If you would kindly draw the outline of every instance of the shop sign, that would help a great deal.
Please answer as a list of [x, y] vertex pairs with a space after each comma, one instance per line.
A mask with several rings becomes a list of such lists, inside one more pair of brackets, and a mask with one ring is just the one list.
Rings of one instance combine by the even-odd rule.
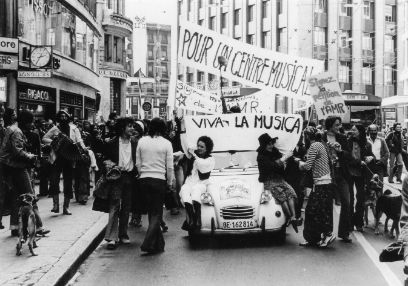
[[51, 76], [51, 71], [18, 71], [18, 78], [50, 78]]
[[18, 56], [16, 55], [12, 55], [0, 54], [0, 70], [17, 70], [18, 68]]
[[345, 100], [368, 100], [368, 96], [366, 95], [355, 95], [347, 94], [342, 96], [346, 97], [345, 98]]
[[0, 52], [10, 53], [14, 53], [17, 54], [18, 52], [18, 39], [12, 38], [10, 38], [0, 37]]
[[396, 118], [396, 113], [395, 111], [393, 112], [385, 112], [385, 119], [388, 120], [395, 120]]
[[125, 79], [129, 76], [128, 75], [126, 72], [114, 70], [103, 69], [99, 69], [99, 74], [100, 76], [109, 77]]
[[49, 102], [55, 102], [55, 98], [53, 96], [49, 91], [38, 88], [28, 88], [23, 91], [20, 91], [19, 94], [19, 99], [24, 99], [40, 101]]
[[6, 102], [7, 100], [7, 78], [5, 77], [0, 77], [0, 102]]
[[394, 112], [397, 110], [394, 108], [383, 108], [383, 112]]

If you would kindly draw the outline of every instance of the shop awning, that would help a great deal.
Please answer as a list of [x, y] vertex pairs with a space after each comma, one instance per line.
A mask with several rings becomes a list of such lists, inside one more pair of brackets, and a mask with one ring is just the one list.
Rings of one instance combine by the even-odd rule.
[[382, 103], [381, 105], [382, 107], [405, 104], [408, 104], [408, 96], [390, 96], [392, 97], [387, 97], [382, 99]]
[[345, 100], [346, 105], [351, 106], [381, 106], [382, 98], [371, 94], [367, 94], [355, 92], [350, 91], [350, 92], [346, 91], [342, 93]]

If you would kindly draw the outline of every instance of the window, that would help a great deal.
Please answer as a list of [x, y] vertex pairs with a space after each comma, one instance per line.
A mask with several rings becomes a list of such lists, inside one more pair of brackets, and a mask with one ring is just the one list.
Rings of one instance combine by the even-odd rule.
[[168, 33], [166, 32], [161, 32], [161, 43], [166, 44], [168, 44]]
[[191, 8], [192, 4], [191, 6], [192, 3], [190, 3], [194, 0], [188, 0], [187, 3], [187, 13], [190, 13], [191, 12]]
[[363, 6], [363, 17], [366, 19], [370, 19], [370, 2], [368, 1], [364, 1]]
[[277, 11], [278, 15], [282, 14], [283, 12], [283, 5], [282, 0], [277, 0], [277, 5], [276, 3], [277, 7]]
[[247, 20], [248, 22], [252, 22], [254, 19], [254, 5], [250, 5], [249, 7], [248, 5], [247, 14]]
[[148, 42], [150, 43], [154, 43], [154, 36], [152, 31], [148, 31]]
[[392, 68], [388, 66], [384, 66], [384, 84], [388, 85], [392, 85], [393, 83], [393, 70]]
[[388, 22], [394, 22], [396, 21], [395, 12], [395, 6], [387, 5], [385, 5], [385, 21]]
[[147, 75], [148, 77], [152, 77], [154, 76], [153, 71], [153, 63], [149, 63], [147, 67]]
[[277, 37], [279, 50], [280, 51], [286, 50], [287, 46], [287, 28], [282, 28], [278, 30], [278, 39]]
[[215, 28], [215, 20], [216, 22], [215, 16], [211, 17], [209, 19], [209, 29], [214, 30]]
[[340, 63], [339, 68], [339, 72], [338, 70], [339, 76], [338, 74], [339, 82], [348, 83], [350, 79], [350, 67], [346, 64], [348, 63]]
[[372, 50], [372, 39], [369, 34], [365, 33], [363, 34], [362, 43], [362, 49], [365, 50]]
[[326, 9], [327, 5], [326, 0], [314, 0], [314, 12], [323, 13], [327, 11]]
[[161, 57], [166, 59], [167, 61], [168, 57], [167, 46], [161, 46]]
[[340, 47], [345, 48], [351, 47], [350, 46], [351, 41], [350, 37], [349, 32], [343, 31], [340, 35]]
[[106, 62], [111, 62], [112, 60], [112, 44], [111, 46], [112, 40], [112, 36], [107, 34], [105, 34], [104, 43], [105, 61]]
[[114, 37], [113, 44], [113, 62], [116, 63], [122, 63], [122, 39], [118, 37]]
[[163, 78], [168, 78], [168, 67], [167, 63], [162, 63], [161, 66], [162, 73], [161, 73]]
[[202, 19], [198, 21], [198, 24], [201, 26], [203, 26], [204, 20]]
[[318, 46], [322, 46], [326, 45], [326, 30], [325, 28], [315, 27], [314, 32], [314, 45]]
[[351, 16], [352, 14], [351, 7], [346, 7], [347, 3], [349, 6], [350, 4], [348, 0], [343, 0], [340, 4], [340, 15], [345, 16]]
[[240, 21], [240, 9], [236, 9], [235, 11], [234, 9], [234, 25], [239, 25]]
[[210, 73], [208, 75], [208, 81], [210, 85], [211, 83], [215, 78], [215, 75]]
[[362, 68], [362, 83], [364, 84], [371, 85], [372, 83], [372, 68], [368, 66]]
[[199, 84], [203, 84], [204, 82], [204, 72], [198, 71], [197, 74], [197, 83]]
[[247, 37], [246, 41], [248, 44], [252, 44], [253, 46], [254, 42], [254, 35], [247, 35]]
[[221, 16], [221, 29], [225, 29], [227, 26], [227, 13], [222, 13]]
[[393, 37], [389, 35], [385, 35], [384, 38], [385, 44], [384, 48], [385, 52], [394, 52], [394, 42]]
[[203, 7], [203, 3], [202, 0], [198, 0], [198, 9], [199, 9]]
[[268, 0], [267, 1], [263, 1], [262, 4], [262, 18], [266, 18], [268, 17], [268, 13], [270, 1]]
[[187, 84], [188, 82], [191, 86], [193, 83], [193, 73], [187, 73]]
[[149, 45], [148, 48], [148, 58], [149, 60], [153, 60], [153, 47], [154, 47], [153, 45]]
[[262, 39], [261, 46], [262, 48], [266, 48], [270, 49], [270, 32], [263, 32], [262, 35]]

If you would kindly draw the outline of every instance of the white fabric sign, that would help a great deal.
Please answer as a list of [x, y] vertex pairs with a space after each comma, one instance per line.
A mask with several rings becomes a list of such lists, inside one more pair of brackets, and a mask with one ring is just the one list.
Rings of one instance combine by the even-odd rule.
[[220, 74], [220, 67], [218, 61], [218, 56], [225, 56], [227, 63], [221, 68], [222, 76], [230, 80], [239, 82], [246, 85], [262, 89], [266, 89], [273, 93], [300, 99], [309, 94], [307, 79], [311, 76], [324, 71], [324, 62], [312, 59], [293, 56], [261, 48], [238, 41], [190, 22], [180, 21], [179, 54], [179, 63], [205, 71], [214, 74]]
[[309, 78], [309, 86], [310, 90], [317, 114], [319, 119], [325, 119], [329, 116], [340, 116], [343, 120], [348, 111], [338, 82], [336, 78], [329, 72], [326, 72]]
[[185, 116], [186, 136], [189, 147], [196, 148], [197, 139], [201, 136], [209, 136], [214, 142], [214, 152], [234, 150], [239, 151], [249, 150], [254, 151], [259, 147], [258, 137], [263, 133], [267, 133], [272, 137], [278, 137], [276, 147], [284, 154], [289, 154], [295, 147], [298, 142], [302, 131], [303, 121], [302, 117], [297, 114], [276, 114], [271, 113], [267, 114], [228, 114], [200, 116]]
[[190, 86], [186, 84], [181, 81], [177, 80], [176, 89], [175, 108], [206, 113], [207, 114], [213, 114], [217, 113], [217, 108], [219, 100], [220, 101], [218, 97], [196, 88]]
[[6, 102], [7, 100], [7, 78], [5, 77], [0, 77], [0, 102]]

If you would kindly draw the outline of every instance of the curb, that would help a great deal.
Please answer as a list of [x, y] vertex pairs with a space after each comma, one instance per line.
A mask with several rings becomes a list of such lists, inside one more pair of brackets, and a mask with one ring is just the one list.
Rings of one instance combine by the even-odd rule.
[[106, 216], [101, 216], [87, 232], [79, 238], [63, 256], [61, 256], [57, 263], [34, 284], [37, 286], [48, 286], [53, 285], [58, 286], [66, 285], [75, 274], [79, 267], [97, 247], [103, 239], [107, 221], [106, 220]]

